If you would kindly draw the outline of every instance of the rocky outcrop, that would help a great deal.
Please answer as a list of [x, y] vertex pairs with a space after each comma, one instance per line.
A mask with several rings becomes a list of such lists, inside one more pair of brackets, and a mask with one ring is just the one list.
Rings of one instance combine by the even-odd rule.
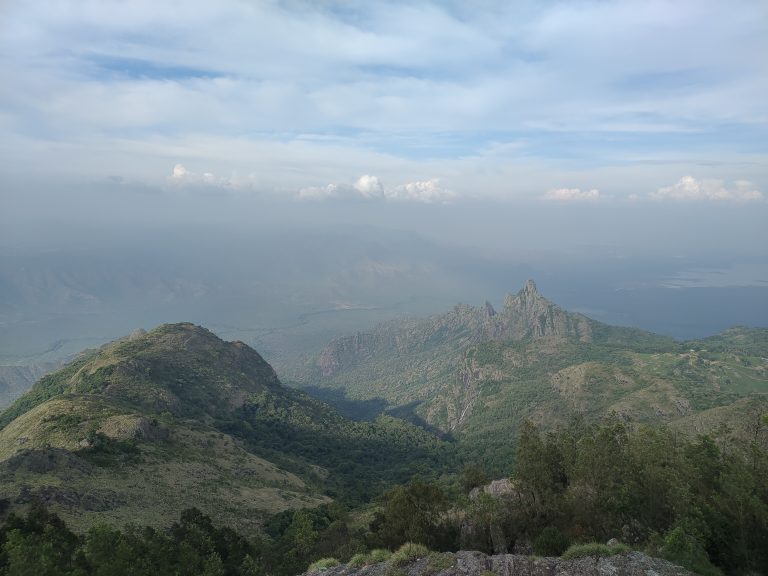
[[546, 337], [576, 337], [583, 341], [591, 341], [592, 332], [589, 319], [581, 315], [569, 313], [546, 299], [539, 293], [534, 280], [528, 280], [524, 288], [515, 295], [508, 295], [505, 299], [504, 308], [500, 316], [500, 336], [515, 340], [527, 337], [539, 338]]
[[482, 492], [496, 498], [500, 498], [504, 496], [515, 494], [517, 492], [514, 483], [508, 478], [501, 478], [490, 482], [490, 483], [481, 487], [476, 487], [471, 490], [469, 495], [470, 499], [476, 499], [479, 495]]
[[[340, 566], [308, 573], [317, 576], [386, 576], [390, 574], [398, 574], [410, 576], [606, 576], [693, 576], [692, 573], [667, 561], [636, 552], [607, 557], [588, 557], [570, 560], [563, 560], [559, 558], [539, 558], [510, 554], [490, 556], [477, 552], [460, 551], [454, 554], [440, 554], [440, 563], [433, 562], [429, 557], [416, 559], [408, 564], [394, 568], [386, 563], [381, 563], [359, 568]], [[442, 567], [452, 563], [449, 567]]]
[[489, 340], [521, 340], [525, 338], [549, 338], [558, 339], [575, 338], [585, 342], [592, 341], [592, 321], [579, 314], [569, 313], [545, 298], [539, 293], [534, 280], [528, 280], [524, 288], [516, 294], [507, 294], [502, 312], [497, 312], [489, 302], [479, 307], [460, 304], [447, 313], [420, 321], [408, 320], [384, 324], [372, 332], [340, 338], [330, 343], [321, 354], [317, 363], [323, 376], [329, 377], [376, 357], [397, 355], [427, 350], [443, 344], [451, 344], [459, 348]]

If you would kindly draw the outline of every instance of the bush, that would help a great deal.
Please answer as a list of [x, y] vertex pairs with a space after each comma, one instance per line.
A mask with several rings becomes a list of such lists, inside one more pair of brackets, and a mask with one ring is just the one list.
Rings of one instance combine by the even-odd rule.
[[357, 568], [365, 566], [369, 564], [370, 556], [369, 554], [358, 553], [353, 556], [348, 562], [348, 566]]
[[368, 557], [371, 563], [376, 563], [388, 561], [391, 558], [392, 554], [389, 550], [383, 549], [374, 549], [369, 553]]
[[354, 555], [348, 562], [348, 566], [357, 568], [369, 565], [388, 561], [392, 557], [392, 553], [388, 550], [384, 549], [375, 549], [367, 553], [359, 553]]
[[341, 565], [337, 559], [333, 558], [324, 558], [319, 560], [318, 560], [310, 565], [306, 571], [311, 572], [322, 570]]
[[393, 553], [389, 561], [392, 566], [401, 566], [406, 564], [415, 559], [427, 556], [430, 552], [428, 548], [420, 544], [416, 544], [411, 542], [407, 542], [400, 547], [397, 551]]
[[625, 553], [629, 551], [629, 547], [623, 544], [618, 544], [611, 546], [595, 542], [590, 543], [576, 544], [569, 547], [561, 556], [565, 560], [593, 556], [603, 557], [608, 556], [612, 556]]
[[669, 532], [664, 539], [664, 543], [661, 552], [663, 557], [668, 560], [685, 568], [703, 576], [719, 576], [723, 573], [710, 562], [709, 558], [703, 546], [696, 538], [685, 532], [683, 528], [679, 526]]
[[554, 527], [550, 526], [543, 529], [534, 542], [533, 546], [535, 554], [541, 556], [559, 556], [565, 552], [568, 548], [570, 543], [567, 537]]

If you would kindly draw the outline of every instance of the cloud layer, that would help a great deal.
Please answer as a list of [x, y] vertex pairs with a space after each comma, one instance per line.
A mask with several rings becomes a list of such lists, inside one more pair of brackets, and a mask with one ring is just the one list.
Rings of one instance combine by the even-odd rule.
[[353, 199], [407, 201], [426, 203], [445, 203], [451, 201], [456, 195], [451, 191], [440, 187], [439, 181], [435, 179], [405, 183], [389, 188], [384, 186], [377, 176], [363, 175], [353, 184], [337, 183], [319, 187], [306, 187], [301, 189], [298, 194], [298, 198], [304, 200], [345, 199]]
[[728, 187], [722, 180], [699, 180], [691, 176], [684, 176], [674, 185], [660, 188], [655, 192], [651, 193], [650, 197], [656, 200], [701, 201], [756, 201], [765, 199], [763, 194], [754, 188], [751, 182], [743, 180], [738, 180]]
[[0, 72], [14, 84], [0, 90], [0, 171], [20, 175], [121, 176], [146, 181], [165, 179], [168, 166], [179, 162], [197, 174], [255, 174], [253, 188], [293, 192], [324, 182], [346, 182], [352, 174], [376, 173], [385, 182], [411, 182], [387, 189], [368, 181], [351, 185], [355, 192], [326, 189], [325, 194], [442, 200], [447, 187], [459, 196], [537, 197], [543, 189], [557, 192], [564, 181], [579, 184], [558, 200], [587, 200], [593, 187], [614, 196], [645, 195], [686, 174], [697, 173], [702, 180], [750, 180], [758, 191], [768, 187], [768, 63], [768, 5], [761, 0], [745, 0], [736, 7], [716, 0], [647, 1], [487, 2], [481, 7], [442, 2], [294, 3], [120, 0], [43, 0], [2, 4], [0, 11]]
[[600, 197], [600, 191], [596, 189], [585, 190], [583, 191], [578, 188], [560, 188], [548, 192], [544, 197], [548, 200], [571, 202], [574, 201], [584, 202], [597, 201]]

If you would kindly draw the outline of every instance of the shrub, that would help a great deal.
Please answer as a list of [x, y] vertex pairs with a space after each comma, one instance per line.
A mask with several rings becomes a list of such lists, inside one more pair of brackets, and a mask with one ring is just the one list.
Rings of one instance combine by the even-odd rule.
[[585, 557], [594, 556], [604, 557], [605, 556], [611, 556], [625, 553], [629, 551], [629, 547], [623, 544], [618, 544], [611, 546], [595, 542], [579, 544], [572, 545], [562, 554], [562, 558], [566, 560]]
[[359, 553], [352, 556], [348, 563], [348, 566], [353, 567], [361, 567], [365, 566], [370, 563], [370, 555], [368, 554]]
[[341, 565], [337, 559], [333, 558], [324, 558], [318, 560], [310, 565], [306, 571], [311, 572], [322, 570]]
[[428, 548], [420, 544], [416, 544], [411, 542], [407, 542], [400, 547], [397, 551], [393, 553], [389, 561], [392, 566], [401, 566], [406, 564], [415, 559], [427, 556], [430, 552]]
[[678, 526], [669, 532], [664, 539], [664, 543], [661, 550], [662, 556], [666, 559], [685, 568], [703, 576], [718, 576], [723, 573], [716, 567], [712, 565], [706, 552], [699, 540], [687, 533], [682, 527]]
[[543, 529], [534, 542], [533, 546], [535, 554], [541, 556], [559, 556], [565, 552], [569, 546], [569, 539], [555, 527], [550, 526]]
[[376, 563], [388, 561], [391, 558], [392, 554], [389, 550], [383, 549], [373, 549], [368, 555], [370, 563]]

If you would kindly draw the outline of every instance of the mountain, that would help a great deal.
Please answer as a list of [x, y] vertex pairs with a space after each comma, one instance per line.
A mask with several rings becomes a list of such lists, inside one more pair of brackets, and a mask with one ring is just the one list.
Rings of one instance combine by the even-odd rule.
[[450, 448], [422, 430], [390, 416], [371, 422], [349, 422], [327, 405], [282, 385], [271, 366], [255, 351], [241, 342], [225, 342], [204, 328], [189, 324], [160, 325], [148, 333], [140, 331], [89, 353], [37, 382], [32, 389], [0, 415], [0, 495], [15, 505], [41, 499], [79, 530], [99, 522], [168, 525], [184, 509], [194, 505], [227, 526], [253, 530], [269, 515], [286, 509], [316, 506], [337, 496], [365, 499], [394, 482], [406, 481], [413, 473], [442, 470]]
[[576, 416], [598, 418], [614, 412], [630, 421], [667, 423], [694, 432], [706, 431], [714, 421], [743, 428], [744, 414], [765, 411], [768, 386], [768, 330], [736, 328], [706, 340], [682, 342], [632, 328], [610, 326], [561, 308], [541, 295], [532, 280], [522, 290], [505, 298], [503, 309], [498, 312], [488, 303], [482, 306], [459, 305], [444, 314], [425, 319], [410, 319], [384, 324], [367, 333], [360, 333], [333, 341], [311, 361], [284, 371], [287, 380], [308, 388], [312, 393], [333, 400], [333, 390], [354, 401], [379, 401], [395, 414], [455, 436], [469, 458], [480, 460], [497, 473], [508, 473], [513, 457], [512, 442], [519, 424], [527, 418], [544, 427], [553, 427]]
[[0, 409], [7, 406], [31, 388], [34, 383], [43, 376], [55, 370], [63, 365], [65, 361], [44, 361], [26, 364], [10, 365], [0, 365]]

